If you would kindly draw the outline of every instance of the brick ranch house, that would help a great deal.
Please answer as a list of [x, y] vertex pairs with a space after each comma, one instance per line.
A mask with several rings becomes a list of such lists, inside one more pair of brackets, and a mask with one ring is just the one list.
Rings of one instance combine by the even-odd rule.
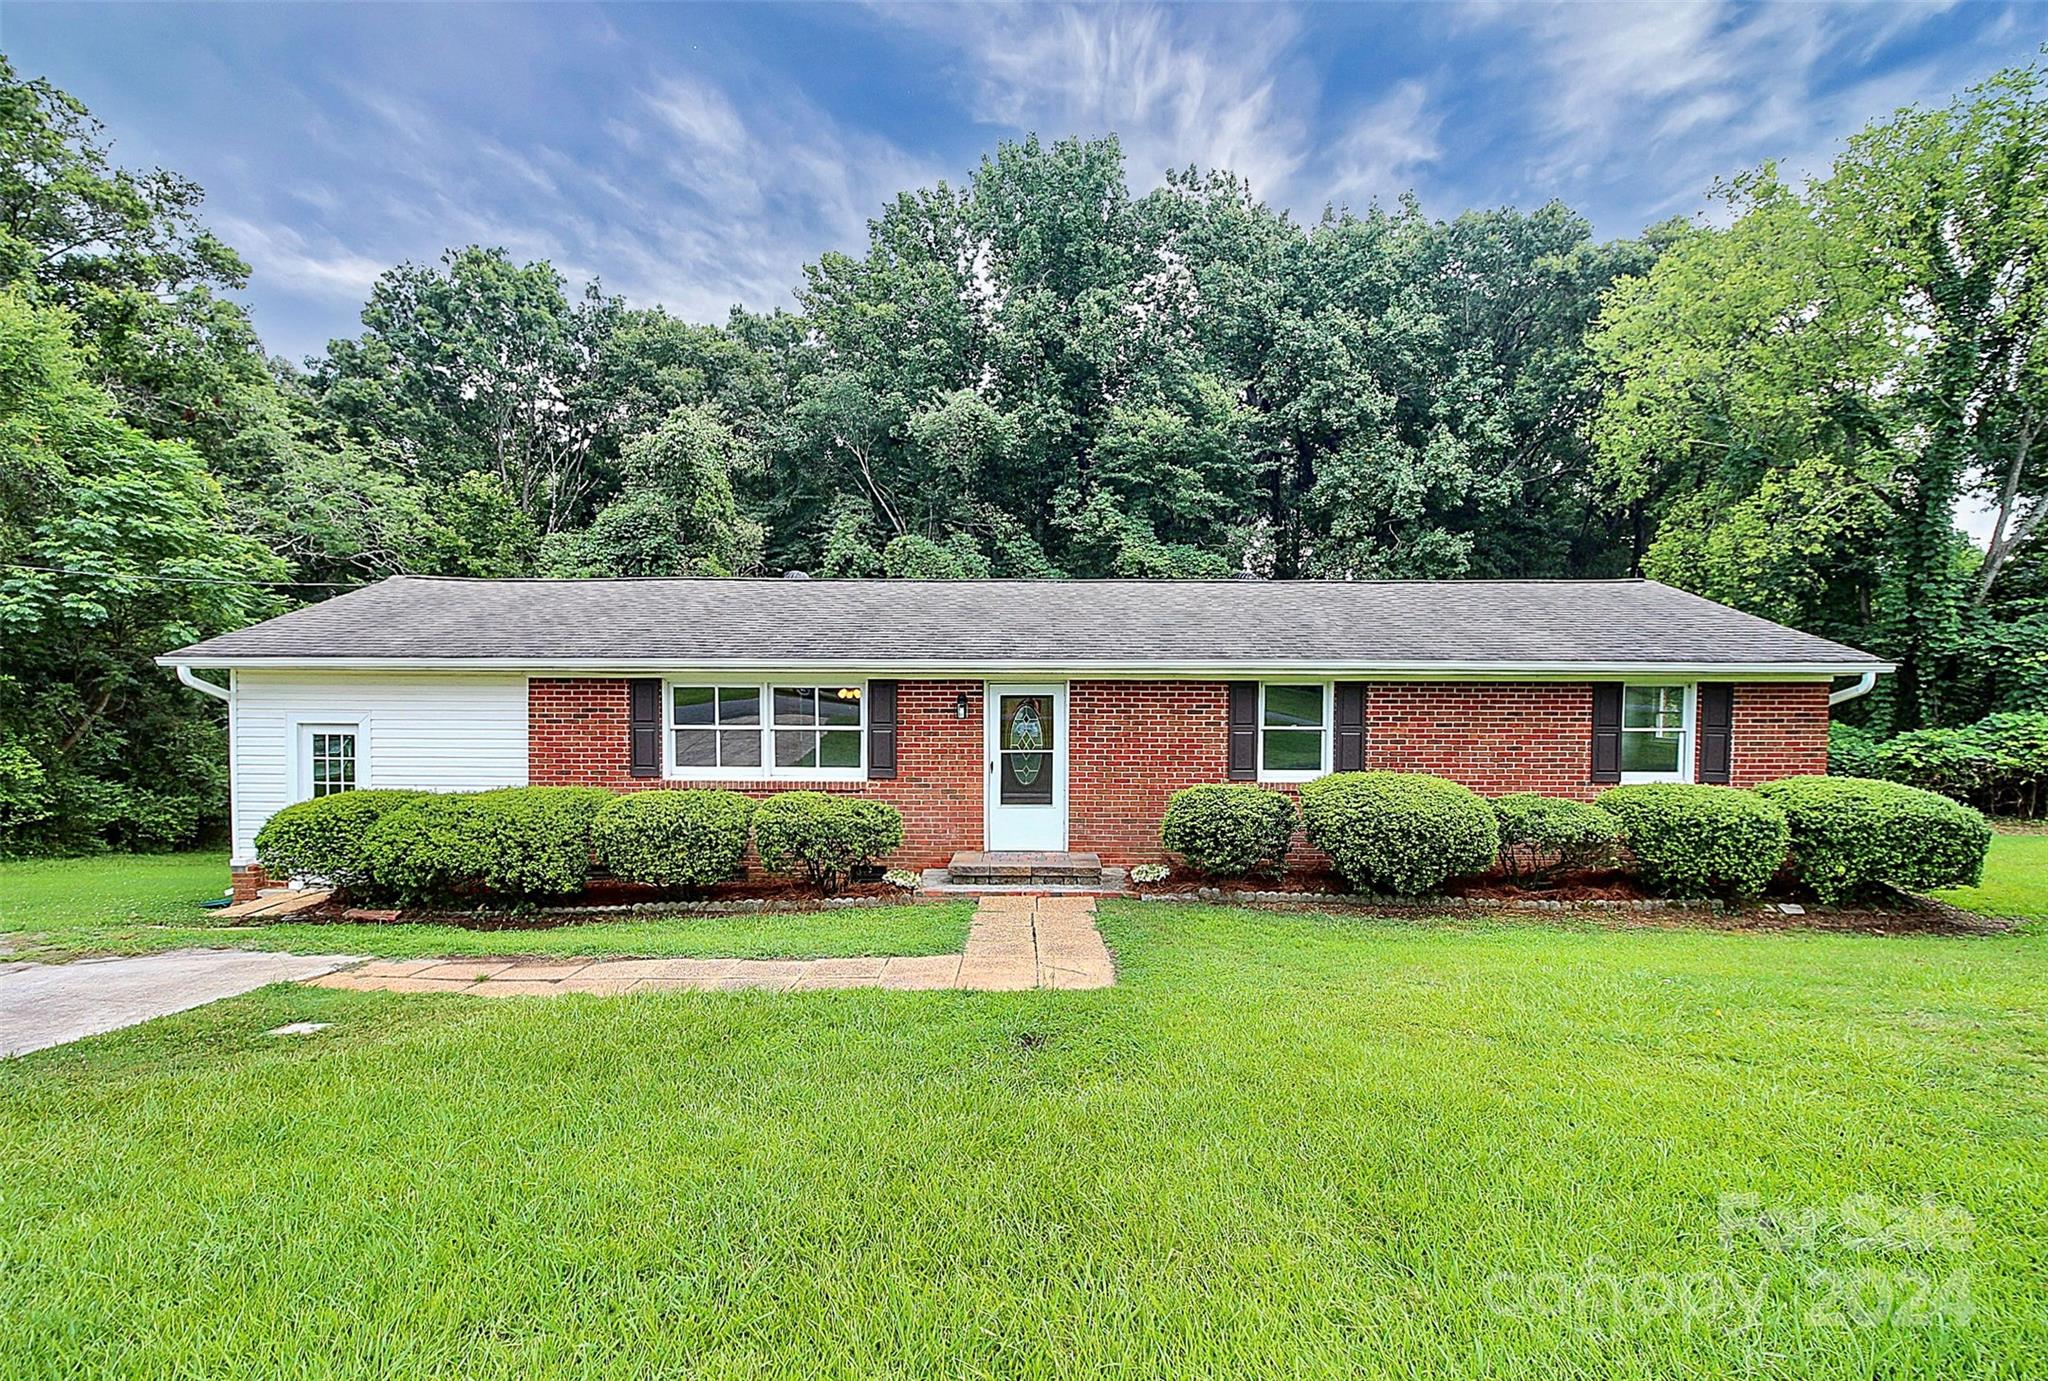
[[1159, 859], [1158, 826], [1167, 795], [1188, 784], [1243, 780], [1286, 790], [1328, 771], [1383, 768], [1443, 774], [1488, 795], [1527, 790], [1588, 799], [1613, 782], [1660, 780], [1743, 784], [1825, 770], [1830, 702], [1863, 692], [1889, 663], [1645, 580], [1380, 582], [890, 581], [779, 579], [486, 580], [398, 577], [159, 658], [228, 706], [233, 878], [239, 895], [263, 885], [252, 842], [259, 826], [285, 803], [371, 785], [458, 791], [521, 784], [595, 785], [621, 790], [716, 785], [758, 795], [800, 787], [873, 796], [900, 808], [906, 828], [896, 867], [942, 866], [956, 851], [1073, 850], [1121, 865]]

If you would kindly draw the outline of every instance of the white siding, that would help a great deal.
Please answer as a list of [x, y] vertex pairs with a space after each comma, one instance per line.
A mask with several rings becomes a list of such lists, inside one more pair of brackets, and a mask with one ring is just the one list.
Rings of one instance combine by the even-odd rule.
[[527, 677], [523, 674], [261, 671], [237, 671], [231, 730], [231, 772], [234, 863], [254, 862], [254, 834], [273, 812], [298, 798], [298, 724], [360, 722], [361, 786], [464, 790], [528, 783]]

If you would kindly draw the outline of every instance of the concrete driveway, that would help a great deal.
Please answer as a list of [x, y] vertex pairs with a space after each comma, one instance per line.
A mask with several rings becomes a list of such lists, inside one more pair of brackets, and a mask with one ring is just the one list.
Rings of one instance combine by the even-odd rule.
[[230, 950], [180, 950], [145, 956], [82, 960], [64, 964], [0, 963], [0, 1058], [11, 1057], [139, 1023], [275, 983], [317, 977], [358, 960], [361, 956], [284, 954]]

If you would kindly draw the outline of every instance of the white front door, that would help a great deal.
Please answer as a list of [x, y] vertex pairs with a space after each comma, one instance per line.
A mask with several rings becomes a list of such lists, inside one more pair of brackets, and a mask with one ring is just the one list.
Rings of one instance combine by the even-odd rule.
[[1066, 687], [1058, 684], [989, 684], [985, 696], [986, 774], [985, 831], [987, 851], [1065, 850], [1067, 842], [1067, 758], [1065, 714]]

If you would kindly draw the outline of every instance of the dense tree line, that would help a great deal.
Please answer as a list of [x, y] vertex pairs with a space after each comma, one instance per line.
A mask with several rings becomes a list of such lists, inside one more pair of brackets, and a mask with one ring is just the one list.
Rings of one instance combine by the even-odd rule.
[[[805, 269], [794, 312], [735, 310], [723, 325], [692, 324], [477, 246], [381, 276], [351, 337], [301, 366], [267, 357], [234, 295], [249, 271], [200, 221], [200, 189], [174, 173], [124, 171], [81, 104], [0, 65], [0, 848], [169, 847], [220, 818], [218, 711], [149, 664], [165, 648], [388, 573], [715, 576], [800, 568], [824, 575], [1327, 578], [1650, 575], [1900, 659], [1904, 673], [1870, 708], [1880, 731], [2048, 705], [2048, 570], [2042, 561], [2043, 458], [2041, 69], [2006, 72], [1939, 111], [1906, 110], [1855, 138], [1827, 178], [1793, 188], [1767, 168], [1721, 189], [1730, 213], [1717, 227], [1674, 222], [1610, 243], [1564, 205], [1429, 218], [1413, 200], [1301, 223], [1260, 203], [1232, 173], [1187, 171], [1134, 196], [1115, 140], [1003, 144], [960, 186], [907, 191], [879, 211], [861, 256], [828, 253]], [[1987, 553], [1955, 525], [1961, 502], [1989, 504], [1999, 524]]]

